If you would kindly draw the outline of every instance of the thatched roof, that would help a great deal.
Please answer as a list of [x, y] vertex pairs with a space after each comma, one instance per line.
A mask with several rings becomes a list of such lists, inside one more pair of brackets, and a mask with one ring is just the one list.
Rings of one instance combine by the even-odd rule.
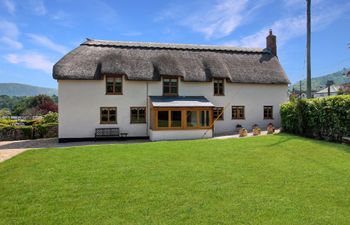
[[226, 78], [228, 81], [240, 83], [280, 83], [285, 84], [290, 83], [276, 56], [274, 56], [267, 50], [261, 49], [198, 45], [172, 44], [127, 42], [121, 42], [94, 40], [87, 40], [77, 48], [67, 54], [54, 65], [53, 72], [53, 78], [60, 80], [93, 80], [102, 79], [104, 74], [120, 74], [125, 75], [128, 80], [160, 80], [161, 75], [170, 75], [182, 77], [184, 81], [210, 81], [214, 78]]

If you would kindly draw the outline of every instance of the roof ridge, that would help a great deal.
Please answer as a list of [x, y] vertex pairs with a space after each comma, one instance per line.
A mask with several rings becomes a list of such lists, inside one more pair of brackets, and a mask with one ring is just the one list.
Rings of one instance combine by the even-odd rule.
[[166, 43], [154, 42], [141, 42], [121, 41], [99, 40], [88, 39], [80, 45], [96, 46], [103, 47], [119, 47], [142, 48], [154, 48], [165, 49], [188, 50], [195, 50], [218, 51], [226, 51], [243, 52], [264, 53], [268, 53], [267, 49], [257, 48], [238, 47], [232, 46], [211, 45], [191, 44]]

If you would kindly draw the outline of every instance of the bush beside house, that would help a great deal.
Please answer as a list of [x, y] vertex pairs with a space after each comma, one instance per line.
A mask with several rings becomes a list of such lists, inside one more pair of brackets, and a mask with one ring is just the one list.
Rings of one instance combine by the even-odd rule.
[[0, 120], [0, 141], [19, 140], [31, 139], [42, 138], [52, 138], [58, 136], [58, 114], [51, 112], [46, 115], [40, 120], [19, 120], [21, 121], [13, 120]]
[[343, 137], [350, 136], [350, 95], [343, 95], [339, 96], [336, 96], [312, 99], [304, 99], [292, 101], [282, 104], [280, 110], [282, 127], [285, 132], [316, 138], [329, 140], [330, 141], [341, 141]]

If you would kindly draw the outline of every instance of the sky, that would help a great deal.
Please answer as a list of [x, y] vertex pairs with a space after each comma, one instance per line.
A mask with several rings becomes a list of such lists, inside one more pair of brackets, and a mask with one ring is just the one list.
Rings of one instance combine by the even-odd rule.
[[[52, 77], [52, 66], [67, 53], [77, 47], [88, 38], [107, 40], [175, 43], [240, 46], [247, 47], [265, 47], [265, 40], [270, 28], [277, 37], [278, 51], [278, 57], [292, 83], [305, 78], [306, 70], [305, 62], [306, 30], [306, 0], [195, 0], [185, 1], [175, 0], [171, 1], [155, 0], [134, 1], [100, 0], [0, 0], [0, 83], [12, 82], [57, 88], [57, 83]], [[337, 71], [350, 66], [350, 0], [312, 0], [312, 76], [318, 76]]]

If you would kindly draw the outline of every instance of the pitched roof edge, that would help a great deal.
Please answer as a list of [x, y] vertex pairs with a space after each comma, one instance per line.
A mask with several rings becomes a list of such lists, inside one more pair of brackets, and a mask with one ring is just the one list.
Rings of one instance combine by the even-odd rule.
[[133, 48], [156, 49], [160, 49], [179, 50], [183, 50], [206, 51], [218, 51], [235, 52], [258, 53], [265, 53], [270, 54], [270, 51], [267, 49], [257, 48], [235, 47], [231, 46], [209, 45], [187, 44], [160, 43], [156, 42], [130, 42], [102, 40], [96, 40], [88, 39], [80, 45], [94, 46], [99, 47], [122, 47]]

